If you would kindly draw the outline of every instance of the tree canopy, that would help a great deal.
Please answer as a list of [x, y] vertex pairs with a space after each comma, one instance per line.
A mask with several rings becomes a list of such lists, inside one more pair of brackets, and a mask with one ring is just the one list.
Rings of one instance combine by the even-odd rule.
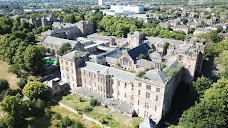
[[212, 83], [212, 81], [205, 77], [201, 77], [197, 78], [197, 80], [193, 82], [193, 85], [196, 91], [200, 98], [201, 97], [202, 97], [205, 91], [211, 87]]
[[228, 121], [227, 117], [228, 113], [228, 108], [227, 104], [228, 100], [228, 80], [226, 79], [220, 79], [218, 82], [213, 84], [212, 87], [206, 90], [204, 96], [200, 101], [199, 103], [196, 103], [196, 105], [190, 108], [183, 113], [181, 118], [180, 119], [179, 125], [184, 126], [182, 127], [199, 128], [212, 128], [210, 127], [216, 128], [227, 127], [227, 123]]
[[67, 53], [71, 51], [72, 49], [70, 43], [63, 43], [61, 47], [59, 48], [58, 53], [60, 55], [66, 54]]
[[49, 90], [47, 85], [39, 82], [37, 81], [29, 81], [25, 86], [22, 91], [22, 94], [30, 98], [30, 99], [37, 98], [43, 98], [48, 97]]

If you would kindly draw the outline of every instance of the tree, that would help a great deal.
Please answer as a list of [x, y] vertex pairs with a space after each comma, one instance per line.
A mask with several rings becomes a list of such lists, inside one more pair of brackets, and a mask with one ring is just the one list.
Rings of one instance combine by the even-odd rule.
[[219, 67], [218, 71], [215, 71], [215, 74], [220, 77], [223, 77], [228, 78], [228, 58], [227, 53], [228, 55], [228, 50], [224, 50], [224, 51], [220, 53], [218, 57], [215, 58], [215, 64], [219, 65]]
[[140, 54], [139, 57], [139, 59], [144, 59], [146, 57], [142, 54]]
[[60, 55], [66, 54], [67, 53], [72, 50], [70, 43], [63, 43], [63, 45], [59, 48], [58, 53]]
[[25, 70], [30, 73], [33, 74], [37, 74], [41, 72], [42, 72], [43, 68], [43, 64], [42, 59], [44, 57], [45, 53], [45, 48], [43, 46], [33, 45], [35, 46], [31, 45], [27, 47], [24, 53], [24, 62]]
[[8, 113], [9, 115], [4, 118], [4, 122], [7, 127], [11, 128], [15, 127], [20, 126], [23, 124], [24, 120], [23, 115], [23, 111], [24, 107], [21, 101], [21, 95], [17, 94], [16, 96], [6, 96], [2, 102], [0, 104], [2, 108], [2, 110]]
[[227, 123], [228, 121], [227, 117], [228, 113], [228, 108], [227, 104], [228, 100], [228, 79], [220, 79], [218, 82], [213, 84], [212, 87], [206, 90], [204, 96], [200, 101], [199, 103], [196, 103], [196, 105], [190, 108], [183, 113], [181, 118], [180, 119], [179, 125], [184, 126], [182, 127], [199, 128], [209, 128], [211, 127], [216, 128], [227, 127]]
[[47, 85], [37, 81], [29, 81], [25, 86], [22, 91], [22, 94], [29, 97], [30, 99], [37, 98], [35, 99], [40, 98], [44, 98], [49, 96], [49, 92], [48, 87]]
[[3, 79], [0, 79], [0, 93], [4, 90], [8, 89], [9, 88], [9, 84], [7, 80]]
[[25, 78], [21, 78], [19, 82], [17, 82], [17, 86], [21, 88], [23, 88], [27, 83], [27, 79]]
[[211, 87], [212, 83], [212, 81], [205, 77], [201, 77], [197, 78], [197, 80], [193, 82], [193, 85], [199, 97], [202, 97], [205, 91]]

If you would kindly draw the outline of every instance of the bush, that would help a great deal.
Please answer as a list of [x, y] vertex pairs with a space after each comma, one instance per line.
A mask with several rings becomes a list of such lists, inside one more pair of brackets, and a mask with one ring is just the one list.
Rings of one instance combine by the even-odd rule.
[[44, 109], [45, 117], [50, 117], [52, 113], [53, 112], [49, 109], [51, 108], [46, 108]]
[[92, 111], [94, 109], [90, 106], [85, 106], [83, 110], [83, 112], [87, 113], [88, 112]]
[[59, 120], [63, 117], [58, 113], [54, 113], [56, 114], [52, 117], [55, 119]]
[[83, 102], [83, 100], [80, 96], [79, 98], [79, 102]]
[[83, 126], [81, 122], [77, 121], [74, 123], [74, 124], [73, 128], [83, 128]]
[[7, 80], [3, 79], [0, 79], [0, 92], [9, 88], [9, 84]]
[[97, 104], [97, 100], [93, 98], [90, 100], [90, 105], [92, 106], [96, 106]]
[[19, 82], [17, 82], [17, 86], [21, 88], [23, 88], [27, 83], [27, 79], [25, 78], [21, 78]]
[[73, 121], [67, 116], [63, 118], [60, 124], [62, 124], [59, 126], [66, 127], [67, 127], [73, 124]]
[[99, 122], [102, 124], [106, 124], [107, 122], [107, 118], [108, 117], [104, 116], [103, 117], [99, 119]]

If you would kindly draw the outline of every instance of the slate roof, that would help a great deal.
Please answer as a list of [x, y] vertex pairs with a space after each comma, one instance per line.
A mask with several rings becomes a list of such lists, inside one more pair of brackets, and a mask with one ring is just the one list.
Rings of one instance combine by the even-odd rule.
[[177, 40], [167, 39], [163, 38], [153, 37], [145, 37], [148, 39], [145, 41], [149, 41], [151, 43], [156, 43], [165, 44], [166, 42], [170, 44], [170, 45], [177, 46], [185, 43], [183, 42], [185, 41]]
[[144, 73], [146, 74], [144, 75], [147, 79], [161, 83], [165, 83], [166, 81], [166, 73], [158, 69], [152, 69], [154, 70], [150, 70]]
[[146, 55], [147, 54], [149, 49], [150, 49], [149, 45], [146, 43], [144, 43], [134, 48], [129, 50], [128, 53], [132, 59], [136, 62], [136, 61], [140, 54], [142, 54]]
[[154, 62], [144, 59], [140, 59], [136, 61], [136, 65], [138, 65], [142, 67], [153, 67], [154, 66]]
[[74, 59], [75, 56], [80, 57], [82, 57], [86, 55], [86, 53], [85, 52], [77, 51], [73, 51], [71, 52], [66, 54], [62, 56], [62, 58], [66, 58], [71, 60]]
[[81, 42], [66, 39], [56, 37], [48, 36], [43, 40], [43, 43], [56, 45], [61, 47], [63, 43], [70, 43], [70, 44], [72, 48], [73, 49], [77, 43], [79, 43]]
[[106, 66], [102, 65], [87, 61], [85, 64], [86, 65], [82, 65], [85, 66], [80, 69], [83, 69], [88, 70], [94, 72], [99, 72], [99, 74], [108, 75], [112, 75], [112, 77], [126, 82], [133, 82], [136, 76], [134, 73], [132, 73], [121, 70]]
[[154, 51], [154, 52], [149, 54], [149, 57], [152, 59], [162, 59], [162, 58], [161, 54], [156, 51]]

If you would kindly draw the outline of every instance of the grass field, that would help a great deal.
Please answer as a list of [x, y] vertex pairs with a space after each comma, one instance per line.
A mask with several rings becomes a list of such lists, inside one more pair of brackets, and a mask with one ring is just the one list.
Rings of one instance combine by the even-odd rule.
[[[140, 122], [141, 120], [141, 118], [134, 118], [126, 116], [109, 108], [104, 108], [106, 107], [100, 105], [98, 106], [93, 107], [93, 110], [88, 112], [83, 112], [87, 115], [94, 118], [95, 119], [99, 121], [100, 120], [104, 117], [110, 117], [111, 115], [111, 118], [107, 119], [107, 121], [106, 125], [111, 126], [109, 127], [122, 128], [132, 128], [134, 122]], [[80, 96], [76, 95], [68, 95], [66, 96], [61, 97], [63, 98], [58, 97], [57, 100], [61, 101], [60, 102], [65, 104], [76, 110], [84, 111], [82, 110], [87, 106], [89, 106], [89, 101], [85, 99], [81, 98], [83, 99], [83, 102], [80, 102], [79, 99]]]
[[15, 74], [9, 73], [8, 72], [9, 65], [7, 63], [0, 61], [0, 79], [5, 79], [9, 82], [11, 90], [12, 89], [17, 89], [18, 87], [17, 88], [16, 84], [19, 80], [19, 78], [17, 78]]
[[[82, 123], [83, 127], [84, 128], [101, 128], [100, 126], [90, 121], [86, 120], [79, 115], [73, 113], [69, 111], [64, 108], [63, 108], [58, 105], [56, 105], [51, 107], [51, 111], [55, 113], [58, 113], [63, 117], [67, 116], [74, 121], [78, 121]], [[52, 128], [51, 123], [52, 123], [51, 118], [46, 117], [42, 116], [44, 117], [35, 118], [31, 118], [27, 119], [27, 124], [22, 128], [27, 128], [30, 123], [30, 126], [32, 126], [32, 128], [48, 128], [48, 127]]]

